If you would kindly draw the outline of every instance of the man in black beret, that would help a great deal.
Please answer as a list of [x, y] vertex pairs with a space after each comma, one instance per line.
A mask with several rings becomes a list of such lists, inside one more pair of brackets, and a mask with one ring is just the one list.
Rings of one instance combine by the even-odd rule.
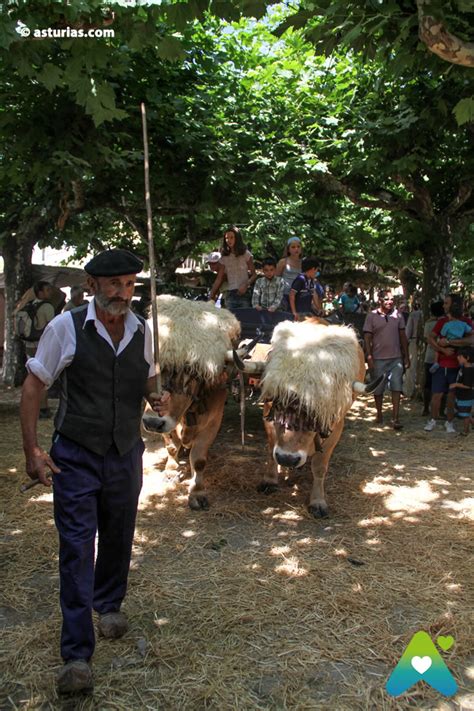
[[[147, 398], [153, 408], [162, 415], [166, 414], [169, 395], [153, 393], [155, 378], [151, 331], [145, 321], [130, 310], [137, 272], [142, 270], [142, 261], [126, 250], [114, 249], [98, 253], [85, 267], [94, 299], [89, 303], [58, 316], [48, 324], [40, 340], [36, 354], [27, 363], [28, 374], [23, 386], [20, 411], [27, 474], [47, 486], [53, 482], [55, 520], [59, 535], [60, 600], [63, 617], [60, 652], [65, 663], [56, 678], [59, 694], [91, 691], [93, 684], [90, 662], [95, 645], [92, 611], [99, 613], [98, 631], [105, 638], [119, 638], [127, 631], [128, 622], [120, 607], [125, 597], [139, 495], [142, 483], [142, 457], [144, 446], [140, 433], [143, 397]], [[59, 376], [61, 391], [50, 455], [37, 444], [37, 422], [41, 395]], [[98, 531], [99, 536], [95, 563], [95, 538]]]

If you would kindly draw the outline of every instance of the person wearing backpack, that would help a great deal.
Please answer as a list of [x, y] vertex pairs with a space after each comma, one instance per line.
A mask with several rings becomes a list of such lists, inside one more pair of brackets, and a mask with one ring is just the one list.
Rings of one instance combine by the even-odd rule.
[[[35, 298], [18, 309], [15, 316], [16, 335], [24, 342], [25, 346], [26, 355], [28, 359], [35, 356], [40, 338], [46, 326], [55, 317], [55, 312], [54, 307], [50, 300], [53, 294], [53, 287], [48, 281], [37, 281], [33, 286], [33, 290]], [[46, 419], [51, 418], [52, 414], [48, 404], [48, 394], [46, 389], [41, 397], [39, 419]]]

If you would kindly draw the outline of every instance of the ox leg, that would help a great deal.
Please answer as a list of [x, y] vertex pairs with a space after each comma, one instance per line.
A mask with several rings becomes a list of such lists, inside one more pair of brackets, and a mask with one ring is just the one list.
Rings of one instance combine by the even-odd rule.
[[173, 470], [175, 471], [179, 469], [179, 464], [178, 460], [182, 444], [181, 445], [181, 440], [177, 432], [174, 430], [168, 434], [164, 434], [163, 437], [168, 456], [165, 469], [169, 470]]
[[279, 466], [275, 461], [273, 455], [273, 451], [276, 441], [276, 437], [273, 422], [264, 420], [264, 427], [267, 439], [268, 452], [267, 467], [264, 473], [263, 480], [258, 484], [257, 489], [258, 492], [268, 494], [276, 492], [278, 489], [278, 482], [280, 470]]
[[328, 507], [325, 498], [324, 485], [324, 481], [328, 468], [330, 459], [333, 451], [342, 433], [344, 422], [343, 420], [337, 424], [330, 436], [324, 443], [322, 447], [322, 451], [316, 451], [313, 456], [311, 462], [311, 468], [313, 476], [313, 484], [311, 494], [310, 503], [308, 509], [311, 514], [315, 517], [326, 517], [328, 514]]
[[190, 483], [188, 500], [190, 508], [194, 510], [209, 510], [209, 503], [204, 481], [204, 472], [207, 462], [208, 452], [217, 435], [221, 425], [227, 393], [225, 389], [219, 389], [210, 395], [207, 402], [208, 412], [203, 417], [204, 421], [198, 421], [197, 433], [190, 451], [190, 463], [192, 479]]

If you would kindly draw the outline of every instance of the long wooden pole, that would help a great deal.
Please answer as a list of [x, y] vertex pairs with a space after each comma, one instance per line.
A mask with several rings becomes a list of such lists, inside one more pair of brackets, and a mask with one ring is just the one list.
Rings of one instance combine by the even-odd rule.
[[148, 247], [150, 274], [150, 285], [152, 312], [153, 340], [154, 360], [156, 375], [156, 392], [161, 395], [161, 372], [159, 362], [159, 344], [158, 315], [156, 297], [156, 278], [155, 255], [152, 225], [152, 217], [149, 174], [149, 158], [146, 109], [144, 102], [141, 102], [141, 108], [143, 133], [144, 155], [144, 167], [145, 197], [147, 216]]

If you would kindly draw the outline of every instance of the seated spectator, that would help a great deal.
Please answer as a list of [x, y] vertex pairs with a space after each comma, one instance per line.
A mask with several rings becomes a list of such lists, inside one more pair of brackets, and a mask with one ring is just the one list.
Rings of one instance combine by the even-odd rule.
[[351, 282], [347, 282], [344, 284], [343, 291], [339, 298], [339, 302], [341, 309], [343, 313], [354, 313], [358, 311], [360, 307], [360, 302], [357, 296], [357, 289]]
[[264, 276], [260, 277], [256, 280], [252, 297], [252, 306], [259, 311], [266, 310], [273, 312], [277, 310], [283, 298], [284, 284], [282, 277], [276, 276], [276, 260], [271, 257], [264, 258], [262, 271]]
[[276, 270], [276, 275], [282, 277], [284, 281], [284, 294], [280, 308], [282, 311], [290, 311], [289, 298], [289, 293], [294, 280], [301, 273], [302, 261], [302, 245], [299, 237], [294, 236], [289, 238], [285, 247], [283, 258], [279, 260]]
[[256, 278], [256, 273], [252, 255], [243, 241], [242, 235], [238, 227], [232, 226], [225, 231], [221, 248], [221, 256], [218, 272], [210, 293], [210, 299], [216, 300], [222, 283], [227, 279], [228, 287], [226, 298], [226, 307], [231, 311], [250, 306], [251, 298], [250, 289]]
[[302, 272], [293, 282], [289, 295], [289, 299], [290, 309], [296, 321], [300, 316], [311, 315], [321, 315], [322, 302], [324, 294], [324, 289], [317, 279], [320, 275], [319, 264], [319, 260], [313, 257], [310, 257], [302, 260]]
[[329, 314], [336, 310], [339, 305], [339, 301], [335, 294], [332, 290], [327, 288], [325, 296], [325, 302], [324, 300], [323, 310], [325, 314]]

